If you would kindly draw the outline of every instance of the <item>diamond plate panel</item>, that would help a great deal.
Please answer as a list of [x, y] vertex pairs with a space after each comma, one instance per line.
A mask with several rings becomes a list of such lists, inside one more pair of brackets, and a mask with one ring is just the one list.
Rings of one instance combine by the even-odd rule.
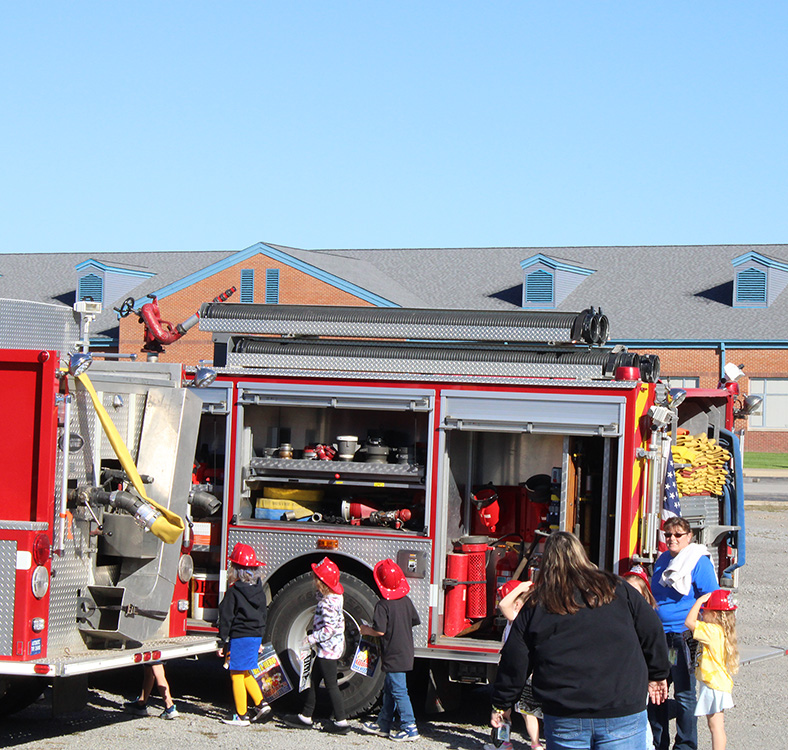
[[349, 360], [345, 357], [319, 356], [305, 356], [281, 354], [243, 354], [227, 352], [227, 368], [282, 368], [311, 370], [314, 377], [314, 370], [334, 370], [347, 373], [348, 367], [378, 375], [382, 373], [412, 373], [421, 376], [426, 373], [452, 375], [505, 376], [523, 378], [565, 378], [591, 380], [603, 377], [604, 369], [602, 364], [562, 364], [471, 361], [408, 360], [379, 358], [364, 360], [360, 358]]
[[67, 530], [63, 554], [52, 558], [52, 572], [49, 605], [48, 656], [63, 656], [75, 651], [84, 649], [84, 643], [76, 628], [77, 597], [86, 591], [87, 586], [92, 583], [92, 565], [95, 554], [89, 551], [90, 539], [87, 534], [88, 527], [86, 522], [74, 520], [70, 525], [70, 538]]
[[78, 317], [71, 308], [58, 305], [20, 300], [0, 299], [0, 338], [5, 348], [34, 349], [54, 350], [63, 353], [73, 348], [79, 339]]
[[[228, 550], [239, 542], [251, 545], [255, 549], [258, 559], [265, 563], [265, 575], [270, 576], [283, 565], [299, 557], [320, 552], [317, 548], [317, 538], [339, 538], [339, 550], [332, 554], [342, 569], [341, 557], [350, 557], [365, 564], [369, 569], [371, 583], [372, 568], [379, 560], [389, 558], [396, 560], [400, 549], [425, 553], [427, 571], [431, 570], [431, 543], [429, 539], [405, 534], [400, 538], [384, 538], [369, 536], [348, 538], [334, 533], [332, 527], [324, 527], [315, 532], [306, 531], [298, 532], [271, 530], [257, 530], [230, 528], [228, 535]], [[410, 595], [422, 623], [413, 630], [415, 647], [426, 647], [428, 639], [429, 593], [429, 574], [423, 578], [408, 578], [411, 588]], [[377, 591], [373, 583], [372, 590]]]
[[0, 655], [9, 656], [13, 654], [13, 631], [16, 573], [16, 551], [17, 545], [15, 541], [5, 540], [0, 542]]

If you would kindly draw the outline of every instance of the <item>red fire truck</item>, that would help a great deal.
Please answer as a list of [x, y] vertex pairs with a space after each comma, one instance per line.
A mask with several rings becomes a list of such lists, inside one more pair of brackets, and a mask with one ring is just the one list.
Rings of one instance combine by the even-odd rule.
[[[156, 362], [94, 361], [87, 375], [75, 378], [61, 370], [62, 356], [79, 336], [69, 330], [61, 342], [42, 341], [2, 353], [6, 393], [13, 394], [3, 452], [7, 482], [0, 500], [0, 600], [9, 602], [0, 612], [0, 698], [7, 711], [40, 692], [43, 678], [62, 684], [94, 671], [152, 658], [172, 658], [214, 649], [216, 605], [224, 590], [227, 554], [238, 541], [250, 544], [263, 562], [269, 605], [267, 637], [290, 669], [315, 607], [310, 564], [327, 555], [338, 563], [345, 591], [347, 650], [339, 673], [348, 712], [357, 715], [374, 704], [383, 676], [363, 677], [350, 669], [361, 621], [370, 620], [377, 596], [371, 572], [376, 561], [391, 557], [404, 569], [421, 622], [414, 632], [416, 651], [438, 699], [445, 701], [453, 683], [488, 681], [497, 661], [503, 624], [496, 615], [495, 591], [504, 580], [536, 575], [542, 540], [554, 529], [574, 530], [598, 565], [622, 573], [635, 561], [647, 563], [656, 558], [666, 465], [677, 434], [711, 446], [725, 477], [681, 498], [682, 513], [714, 551], [723, 585], [735, 587], [738, 567], [745, 561], [740, 461], [733, 430], [734, 388], [670, 392], [659, 380], [659, 358], [608, 346], [608, 320], [597, 310], [553, 313], [276, 306], [213, 302], [200, 308], [200, 328], [214, 335], [213, 371], [167, 365]], [[680, 476], [696, 468], [676, 463]]]

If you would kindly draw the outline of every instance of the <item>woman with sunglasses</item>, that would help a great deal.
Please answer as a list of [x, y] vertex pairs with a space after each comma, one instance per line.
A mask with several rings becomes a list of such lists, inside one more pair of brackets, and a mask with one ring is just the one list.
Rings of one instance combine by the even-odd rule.
[[[687, 642], [691, 634], [686, 628], [685, 620], [696, 599], [719, 588], [713, 564], [704, 545], [693, 543], [691, 526], [684, 518], [671, 517], [662, 524], [667, 548], [655, 562], [652, 580], [652, 592], [658, 605], [657, 611], [665, 632], [671, 665], [669, 681], [673, 684], [675, 706], [676, 732], [674, 750], [697, 750], [696, 685]], [[658, 705], [650, 705], [648, 711], [656, 750], [667, 750], [670, 746], [668, 702]]]

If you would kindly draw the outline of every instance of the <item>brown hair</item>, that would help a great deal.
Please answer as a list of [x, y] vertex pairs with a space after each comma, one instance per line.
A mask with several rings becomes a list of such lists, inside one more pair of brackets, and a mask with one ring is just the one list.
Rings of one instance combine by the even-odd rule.
[[549, 612], [555, 614], [575, 614], [582, 606], [594, 608], [610, 603], [615, 597], [616, 576], [606, 571], [601, 571], [591, 563], [579, 539], [569, 532], [553, 532], [546, 541], [542, 558], [539, 580], [528, 602], [530, 606], [540, 605]]
[[725, 661], [725, 668], [730, 675], [737, 674], [739, 667], [739, 656], [735, 622], [735, 611], [726, 611], [703, 609], [703, 618], [704, 622], [715, 623], [722, 628], [724, 635]]
[[238, 565], [234, 563], [230, 563], [227, 572], [227, 584], [232, 586], [235, 582], [240, 581], [253, 584], [262, 579], [262, 572], [260, 567], [247, 567]]
[[313, 578], [315, 586], [317, 590], [320, 594], [324, 596], [334, 593], [317, 575], [313, 573]]
[[678, 516], [672, 516], [663, 523], [662, 528], [665, 532], [677, 528], [684, 532], [692, 533], [691, 526], [687, 520]]

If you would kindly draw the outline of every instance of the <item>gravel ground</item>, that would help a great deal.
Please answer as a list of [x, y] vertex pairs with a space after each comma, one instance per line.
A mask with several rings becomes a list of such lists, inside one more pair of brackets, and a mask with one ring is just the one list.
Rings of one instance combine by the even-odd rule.
[[[153, 750], [163, 746], [188, 747], [192, 750], [223, 750], [266, 743], [285, 750], [323, 750], [390, 746], [385, 739], [362, 733], [355, 721], [353, 733], [343, 737], [317, 731], [286, 729], [275, 718], [263, 725], [246, 728], [228, 727], [219, 720], [229, 713], [230, 694], [228, 677], [216, 658], [170, 664], [167, 673], [182, 716], [173, 721], [162, 721], [152, 709], [150, 717], [134, 718], [122, 712], [123, 701], [134, 696], [142, 676], [139, 667], [94, 676], [86, 710], [53, 720], [50, 715], [48, 693], [36, 704], [11, 717], [0, 719], [0, 746], [54, 750], [69, 748], [112, 750]], [[785, 615], [788, 586], [783, 568], [788, 554], [788, 503], [765, 504], [748, 507], [747, 564], [741, 574], [738, 619], [739, 643], [746, 646], [777, 646], [788, 649], [788, 619]], [[744, 664], [735, 679], [734, 698], [736, 707], [725, 714], [730, 747], [777, 748], [785, 742], [782, 714], [788, 682], [788, 659], [781, 657]], [[428, 749], [479, 750], [488, 735], [489, 704], [481, 691], [467, 691], [461, 716], [442, 714], [418, 718], [423, 737], [419, 744]], [[699, 750], [711, 750], [709, 734], [702, 719], [699, 723]], [[528, 744], [516, 741], [522, 726], [515, 725], [515, 746], [526, 748]]]

